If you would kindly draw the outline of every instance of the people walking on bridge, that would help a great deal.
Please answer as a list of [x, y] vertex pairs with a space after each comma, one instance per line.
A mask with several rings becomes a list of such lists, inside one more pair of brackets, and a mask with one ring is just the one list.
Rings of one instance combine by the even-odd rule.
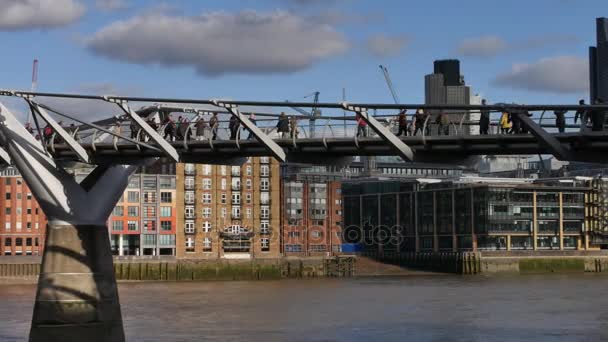
[[288, 137], [289, 131], [289, 120], [285, 113], [283, 112], [282, 112], [279, 117], [276, 127], [280, 138], [284, 138]]
[[[487, 135], [489, 131], [490, 119], [490, 111], [484, 108], [480, 110], [479, 128], [481, 136], [482, 135]], [[481, 105], [484, 106], [486, 105], [486, 100], [482, 99]]]
[[163, 123], [164, 127], [165, 125], [164, 132], [164, 139], [168, 141], [174, 141], [175, 139], [175, 124], [172, 119], [171, 115], [168, 115]]
[[[425, 125], [426, 119], [427, 121], [428, 116], [424, 111], [423, 109], [417, 109], [415, 116], [414, 122], [414, 126], [415, 126], [413, 135], [416, 135], [419, 130], [424, 135], [425, 134], [423, 131]], [[426, 135], [428, 135], [428, 126], [426, 130]]]
[[28, 132], [29, 133], [33, 135], [34, 133], [34, 131], [30, 122], [26, 122], [25, 127]]
[[136, 139], [138, 133], [139, 127], [135, 121], [133, 120], [132, 119], [129, 126], [130, 130], [130, 138], [132, 139]]
[[501, 130], [501, 134], [508, 134], [512, 126], [512, 122], [510, 120], [510, 116], [508, 112], [503, 112], [500, 119], [499, 124]]
[[292, 116], [290, 120], [290, 136], [293, 140], [293, 138], [297, 138], [299, 132], [298, 127], [298, 120], [296, 116]]
[[175, 132], [176, 140], [183, 140], [184, 138], [183, 121], [183, 117], [181, 116], [179, 116], [177, 121], [175, 125]]
[[[249, 117], [249, 121], [255, 126], [257, 124], [256, 121], [255, 113], [251, 113]], [[248, 136], [247, 138], [248, 140], [253, 139], [253, 134], [251, 130], [249, 130]]]
[[[606, 113], [605, 110], [601, 109], [595, 109], [591, 111], [592, 131], [603, 131], [605, 120]], [[603, 99], [599, 98], [597, 98], [594, 103], [594, 105], [602, 105], [603, 103]]]
[[442, 111], [438, 115], [436, 119], [436, 124], [438, 124], [438, 135], [449, 135], [449, 125], [450, 123], [448, 114]]
[[407, 137], [408, 133], [408, 128], [407, 130], [408, 123], [407, 118], [406, 111], [404, 108], [399, 114], [396, 120], [398, 123], [398, 131], [397, 136], [401, 136], [402, 134]]
[[188, 118], [184, 118], [180, 126], [181, 135], [185, 141], [190, 140], [192, 136], [192, 131], [190, 128], [190, 122]]
[[209, 125], [211, 129], [212, 135], [212, 140], [216, 140], [217, 138], [218, 131], [219, 127], [219, 121], [217, 117], [217, 112], [213, 112], [212, 116], [209, 121]]
[[73, 137], [74, 140], [79, 141], [78, 129], [75, 125], [74, 123], [71, 123], [68, 129], [69, 134]]
[[196, 131], [196, 140], [203, 140], [205, 136], [207, 125], [206, 121], [205, 121], [204, 117], [201, 116], [197, 121], [195, 125]]
[[[575, 114], [574, 120], [574, 124], [576, 124], [580, 116], [581, 123], [581, 127], [586, 129], [589, 118], [589, 117], [586, 110], [580, 109], [578, 109]], [[583, 106], [585, 105], [585, 101], [586, 100], [583, 99], [579, 100], [579, 106]]]
[[521, 119], [519, 118], [520, 112], [518, 111], [511, 111], [509, 114], [509, 119], [511, 123], [511, 134], [518, 134], [522, 133]]
[[50, 143], [53, 133], [53, 128], [49, 125], [51, 124], [48, 124], [44, 127], [43, 132], [43, 140], [45, 143], [46, 144]]
[[229, 120], [230, 140], [236, 140], [237, 138], [239, 127], [240, 127], [240, 123], [235, 115], [231, 115], [231, 116]]
[[367, 135], [367, 123], [359, 113], [357, 113], [355, 117], [357, 124], [357, 132], [356, 137], [360, 137], [361, 136], [366, 137]]
[[556, 119], [555, 120], [556, 127], [558, 128], [559, 133], [564, 133], [565, 131], [566, 120], [565, 117], [566, 110], [561, 109], [559, 110], [555, 110], [554, 113]]

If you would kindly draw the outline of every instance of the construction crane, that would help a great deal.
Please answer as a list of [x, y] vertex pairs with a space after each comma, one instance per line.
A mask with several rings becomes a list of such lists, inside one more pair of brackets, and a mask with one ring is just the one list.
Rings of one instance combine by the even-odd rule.
[[[304, 98], [308, 98], [313, 97], [313, 102], [314, 106], [312, 107], [310, 112], [308, 112], [303, 109], [298, 107], [294, 107], [290, 106], [290, 107], [298, 112], [303, 115], [309, 117], [309, 127], [310, 137], [315, 137], [315, 124], [316, 118], [320, 117], [321, 113], [320, 109], [315, 106], [318, 104], [320, 91], [316, 91], [311, 94], [304, 96]], [[285, 101], [288, 102], [290, 101]]]
[[391, 93], [395, 103], [399, 105], [400, 101], [396, 93], [387, 68], [382, 65], [378, 65], [381, 70], [383, 74], [386, 81], [388, 87]]

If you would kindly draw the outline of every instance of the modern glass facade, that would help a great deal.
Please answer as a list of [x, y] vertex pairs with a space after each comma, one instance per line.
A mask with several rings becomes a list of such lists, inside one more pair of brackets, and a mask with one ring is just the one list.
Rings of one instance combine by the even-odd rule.
[[419, 184], [377, 181], [373, 182], [344, 182], [344, 221], [347, 228], [346, 242], [362, 244], [365, 251], [380, 252], [393, 250], [404, 251], [537, 250], [553, 250], [584, 249], [588, 248], [588, 236], [584, 229], [586, 220], [585, 211], [586, 195], [591, 189], [584, 187], [560, 187], [548, 185], [526, 184], [440, 184], [423, 187]]

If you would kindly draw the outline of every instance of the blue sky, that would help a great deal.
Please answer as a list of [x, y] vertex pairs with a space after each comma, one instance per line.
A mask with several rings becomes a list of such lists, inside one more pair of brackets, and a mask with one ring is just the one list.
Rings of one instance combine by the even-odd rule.
[[387, 65], [402, 103], [420, 103], [424, 101], [424, 75], [432, 72], [433, 59], [458, 58], [467, 84], [492, 102], [549, 103], [574, 103], [581, 97], [587, 98], [587, 47], [595, 44], [595, 17], [608, 16], [608, 4], [605, 0], [461, 1], [270, 0], [174, 1], [165, 3], [131, 0], [9, 0], [0, 2], [0, 38], [2, 45], [0, 88], [29, 89], [32, 58], [40, 59], [38, 90], [52, 92], [109, 92], [127, 95], [200, 98], [227, 98], [249, 100], [302, 100], [304, 95], [320, 90], [322, 102], [340, 101], [345, 86], [348, 100], [354, 102], [393, 102], [377, 65]]

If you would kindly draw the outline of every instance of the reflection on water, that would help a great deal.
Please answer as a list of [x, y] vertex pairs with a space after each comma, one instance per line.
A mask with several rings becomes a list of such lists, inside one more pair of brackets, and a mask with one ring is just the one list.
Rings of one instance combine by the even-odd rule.
[[[595, 275], [550, 275], [546, 276], [485, 277], [434, 276], [382, 279], [294, 280], [247, 282], [136, 283], [120, 283], [120, 296], [128, 341], [369, 341], [398, 340], [421, 341], [593, 341], [608, 339], [608, 301], [605, 294], [608, 289], [608, 277]], [[36, 286], [6, 286], [0, 286], [0, 341], [26, 341]]]

